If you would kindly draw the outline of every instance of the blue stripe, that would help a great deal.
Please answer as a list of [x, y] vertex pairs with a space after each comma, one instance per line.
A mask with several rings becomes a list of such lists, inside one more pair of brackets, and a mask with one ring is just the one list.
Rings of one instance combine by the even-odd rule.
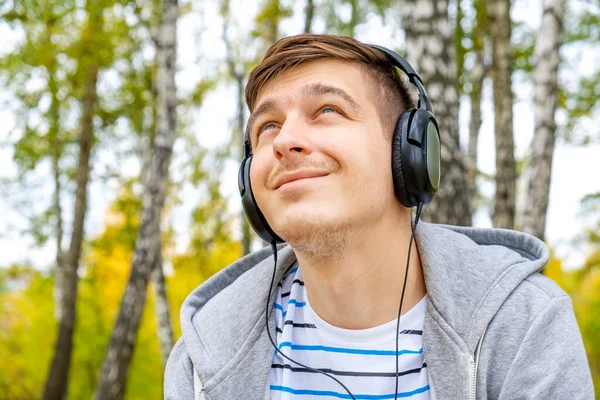
[[[297, 307], [302, 307], [306, 306], [306, 302], [299, 302], [295, 299], [290, 299], [288, 302], [288, 306], [291, 304], [296, 306]], [[285, 315], [286, 313], [282, 305], [278, 304], [279, 303], [274, 303], [274, 307], [277, 309], [278, 309], [285, 313], [283, 314]]]
[[[344, 399], [353, 399], [348, 393], [341, 393], [330, 391], [304, 390], [299, 390], [283, 386], [277, 386], [271, 385], [269, 390], [276, 391], [280, 391], [290, 393], [297, 395], [328, 396]], [[391, 394], [378, 395], [360, 394], [353, 394], [355, 399], [370, 400], [377, 399], [375, 400], [394, 399], [396, 394]], [[399, 392], [397, 395], [398, 398], [404, 398], [414, 396], [412, 395], [423, 393], [430, 390], [429, 385], [407, 392]]]
[[276, 303], [275, 302], [274, 307], [277, 309], [282, 311], [282, 316], [285, 320], [285, 318], [287, 314], [287, 312], [282, 309], [284, 308], [280, 305]]
[[[284, 347], [289, 347], [293, 350], [297, 350], [322, 351], [338, 353], [356, 354], [371, 355], [392, 356], [396, 356], [396, 352], [393, 350], [374, 350], [354, 349], [333, 347], [317, 345], [301, 345], [293, 344], [290, 342], [284, 342], [279, 345], [280, 350]], [[402, 350], [398, 351], [398, 355], [409, 354], [422, 354], [423, 349], [422, 348], [418, 350]]]

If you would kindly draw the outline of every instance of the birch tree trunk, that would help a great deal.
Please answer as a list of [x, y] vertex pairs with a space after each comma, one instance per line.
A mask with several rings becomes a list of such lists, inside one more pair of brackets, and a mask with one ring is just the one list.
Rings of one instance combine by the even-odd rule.
[[[155, 293], [155, 310], [157, 337], [159, 341], [160, 350], [163, 367], [166, 367], [166, 363], [169, 355], [174, 345], [174, 336], [171, 323], [170, 310], [162, 262], [162, 256], [160, 253], [152, 270], [151, 277]], [[142, 138], [140, 146], [141, 150], [140, 153], [142, 161], [142, 170], [140, 178], [143, 186], [146, 187], [149, 175], [152, 153], [149, 143], [152, 139], [147, 136]], [[154, 119], [152, 131], [156, 132], [156, 120]], [[156, 93], [155, 86], [156, 82], [152, 82], [152, 92]], [[155, 45], [158, 44], [157, 38], [153, 38]], [[154, 104], [156, 104], [156, 95], [154, 95]], [[160, 241], [158, 245], [162, 249]], [[143, 140], [148, 138], [148, 141]]]
[[[66, 397], [68, 382], [68, 377], [73, 345], [73, 334], [76, 316], [76, 303], [78, 283], [78, 269], [83, 239], [85, 218], [87, 207], [87, 188], [90, 172], [90, 157], [95, 135], [93, 123], [94, 110], [97, 102], [97, 93], [98, 65], [93, 62], [86, 66], [86, 73], [85, 90], [82, 101], [81, 133], [79, 139], [79, 158], [76, 170], [76, 185], [74, 219], [69, 249], [63, 262], [59, 263], [58, 268], [63, 268], [58, 283], [62, 286], [59, 298], [61, 309], [57, 340], [55, 346], [54, 354], [45, 385], [43, 396], [43, 400], [61, 400]], [[96, 33], [101, 31], [101, 16], [98, 10], [88, 10], [90, 17], [89, 29]]]
[[471, 218], [469, 191], [467, 180], [466, 159], [460, 148], [458, 125], [458, 92], [456, 78], [456, 59], [452, 33], [448, 17], [448, 2], [444, 0], [408, 0], [400, 7], [403, 26], [406, 34], [408, 60], [422, 78], [433, 105], [441, 136], [441, 181], [437, 196], [427, 207], [426, 216], [430, 221], [460, 225], [471, 225]]
[[[54, 206], [57, 217], [56, 230], [57, 266], [54, 296], [57, 302], [58, 332], [53, 356], [44, 387], [42, 398], [46, 400], [61, 400], [67, 397], [69, 373], [73, 344], [73, 336], [76, 320], [76, 303], [78, 287], [78, 271], [84, 232], [84, 226], [87, 207], [87, 190], [90, 174], [90, 157], [95, 138], [93, 119], [97, 102], [97, 85], [99, 70], [98, 60], [91, 56], [90, 42], [83, 42], [78, 74], [83, 77], [83, 92], [81, 100], [81, 110], [78, 162], [75, 173], [76, 183], [73, 224], [68, 251], [64, 253], [61, 247], [63, 228], [60, 200], [60, 171], [58, 162], [61, 148], [58, 136], [58, 131], [50, 132], [53, 137], [52, 164], [55, 183]], [[90, 1], [84, 6], [88, 17], [83, 33], [86, 38], [94, 38], [102, 34], [103, 26], [102, 9], [97, 3]], [[56, 81], [51, 77], [49, 84], [54, 105], [58, 104]], [[53, 111], [53, 118], [58, 124], [59, 114], [57, 106]]]
[[543, 0], [543, 12], [541, 24], [536, 41], [536, 45], [534, 54], [536, 62], [534, 69], [534, 79], [535, 129], [531, 149], [531, 159], [527, 172], [527, 195], [524, 209], [522, 230], [544, 240], [546, 218], [549, 196], [554, 147], [556, 134], [555, 112], [557, 107], [558, 85], [557, 79], [559, 63], [559, 52], [562, 41], [562, 25], [565, 9], [565, 0]]
[[[156, 297], [155, 300], [155, 313], [157, 321], [157, 334], [160, 346], [161, 358], [163, 364], [163, 368], [166, 367], [167, 360], [174, 345], [174, 336], [171, 322], [170, 311], [162, 262], [161, 254], [159, 253], [156, 264], [153, 268], [152, 279]], [[161, 243], [159, 241], [159, 249]]]
[[[156, 263], [152, 268], [151, 277], [155, 293], [155, 311], [157, 335], [159, 342], [162, 363], [164, 368], [175, 342], [173, 330], [171, 323], [170, 309], [163, 267], [162, 257], [162, 253], [159, 253]], [[157, 95], [158, 91], [156, 80], [152, 80], [150, 89], [152, 93], [154, 108], [153, 106], [154, 115], [152, 121], [151, 134], [144, 137], [147, 141], [142, 140], [141, 144], [142, 172], [140, 177], [143, 186], [147, 188], [152, 157], [152, 151], [150, 144], [154, 142], [154, 137], [157, 131], [157, 113], [156, 106], [158, 103], [158, 99]], [[160, 46], [158, 29], [154, 29], [151, 34], [152, 39], [156, 49]], [[156, 52], [155, 57], [155, 62], [158, 66], [159, 62], [158, 56], [161, 52]], [[162, 245], [160, 235], [159, 238], [158, 248], [162, 250]], [[153, 7], [156, 13], [160, 12], [159, 7]], [[161, 20], [157, 15], [156, 20]]]
[[[229, 0], [223, 0], [221, 9], [221, 13], [224, 22], [223, 25], [222, 39], [225, 45], [226, 51], [226, 62], [229, 75], [235, 80], [237, 98], [236, 99], [236, 122], [231, 143], [236, 151], [234, 154], [237, 160], [241, 160], [242, 154], [242, 144], [245, 126], [245, 103], [244, 88], [245, 72], [243, 66], [237, 65], [234, 58], [232, 43], [228, 35], [230, 23], [230, 4]], [[242, 255], [246, 255], [250, 253], [252, 239], [250, 226], [243, 209], [240, 212], [240, 218], [242, 226]]]
[[487, 16], [485, 4], [485, 0], [475, 0], [474, 5], [476, 15], [473, 30], [473, 51], [475, 56], [470, 79], [471, 84], [470, 99], [471, 107], [469, 129], [468, 157], [469, 183], [471, 195], [471, 210], [474, 211], [476, 207], [476, 199], [477, 189], [476, 184], [478, 155], [477, 154], [479, 133], [482, 122], [481, 109], [481, 99], [484, 80], [486, 73], [486, 69], [484, 61], [485, 40], [487, 33], [485, 27], [487, 24]]
[[98, 385], [94, 397], [98, 400], [121, 400], [125, 393], [128, 371], [142, 314], [146, 300], [148, 282], [153, 269], [161, 260], [160, 235], [160, 219], [166, 196], [169, 168], [173, 145], [176, 135], [176, 107], [177, 103], [175, 82], [176, 62], [176, 26], [178, 14], [177, 0], [163, 0], [157, 50], [157, 131], [154, 140], [149, 170], [143, 193], [141, 221], [137, 238], [130, 276], [102, 366]]
[[[51, 95], [51, 103], [49, 113], [49, 119], [50, 119], [48, 136], [50, 140], [51, 154], [51, 165], [54, 183], [53, 204], [53, 213], [56, 219], [55, 226], [55, 244], [56, 248], [54, 289], [55, 313], [56, 320], [60, 321], [62, 317], [62, 288], [63, 290], [62, 278], [64, 267], [63, 265], [65, 256], [62, 244], [62, 240], [64, 232], [62, 215], [61, 200], [61, 173], [59, 161], [62, 153], [62, 143], [59, 137], [60, 123], [59, 103], [58, 94], [59, 87], [55, 76], [57, 68], [56, 62], [54, 59], [48, 69], [49, 81], [48, 88]], [[47, 30], [51, 29], [48, 25]]]
[[488, 7], [490, 15], [490, 34], [493, 50], [492, 76], [493, 80], [493, 92], [495, 119], [496, 180], [495, 206], [493, 216], [493, 223], [496, 228], [514, 229], [516, 185], [516, 166], [514, 154], [513, 122], [512, 65], [511, 27], [510, 12], [510, 0], [489, 0]]

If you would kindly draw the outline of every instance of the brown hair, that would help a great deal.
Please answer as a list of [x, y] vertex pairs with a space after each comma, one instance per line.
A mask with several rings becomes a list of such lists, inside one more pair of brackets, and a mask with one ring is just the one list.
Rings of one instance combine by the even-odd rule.
[[303, 34], [280, 39], [271, 46], [260, 63], [250, 73], [245, 92], [246, 101], [250, 111], [254, 110], [259, 93], [265, 84], [275, 79], [286, 71], [304, 62], [327, 58], [334, 58], [353, 62], [359, 64], [373, 83], [373, 95], [372, 100], [379, 111], [379, 115], [384, 129], [392, 134], [396, 121], [401, 113], [407, 109], [413, 107], [413, 103], [406, 85], [398, 73], [396, 68], [382, 52], [349, 37], [330, 35]]

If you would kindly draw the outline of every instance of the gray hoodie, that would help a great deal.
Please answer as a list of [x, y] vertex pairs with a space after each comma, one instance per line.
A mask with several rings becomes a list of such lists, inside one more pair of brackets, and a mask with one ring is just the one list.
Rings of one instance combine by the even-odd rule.
[[[420, 221], [415, 235], [424, 271], [428, 300], [423, 332], [424, 359], [428, 365], [431, 399], [594, 399], [594, 392], [589, 367], [570, 299], [555, 283], [538, 273], [548, 260], [549, 251], [541, 241], [529, 235], [508, 230], [467, 228], [430, 224]], [[165, 374], [165, 400], [194, 400], [194, 370], [199, 397], [211, 400], [248, 399], [269, 400], [268, 377], [274, 351], [266, 333], [265, 307], [273, 266], [272, 250], [265, 248], [232, 264], [195, 289], [185, 301], [181, 310], [182, 335], [170, 355]], [[275, 285], [295, 259], [292, 248], [281, 245], [279, 249]], [[269, 303], [270, 327], [275, 338], [273, 299]]]

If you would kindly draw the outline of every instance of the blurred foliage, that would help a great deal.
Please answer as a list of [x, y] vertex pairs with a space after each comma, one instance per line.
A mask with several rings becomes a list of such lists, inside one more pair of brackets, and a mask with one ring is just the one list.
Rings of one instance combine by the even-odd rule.
[[0, 270], [5, 288], [0, 294], [0, 360], [0, 399], [31, 399], [39, 397], [46, 375], [45, 367], [52, 356], [53, 346], [55, 335], [52, 298], [52, 279], [35, 270], [29, 266], [15, 265], [7, 270]]
[[291, 4], [285, 4], [280, 0], [264, 0], [255, 19], [255, 26], [251, 33], [253, 37], [261, 38], [264, 40], [265, 50], [279, 38], [279, 22], [284, 18], [290, 17], [292, 14]]
[[[141, 201], [134, 191], [133, 182], [124, 186], [106, 215], [104, 232], [86, 244], [77, 305], [77, 323], [74, 336], [74, 352], [70, 375], [69, 399], [89, 399], [93, 395], [104, 353], [128, 277], [137, 231]], [[15, 265], [0, 271], [0, 359], [12, 361], [0, 363], [0, 400], [11, 399], [37, 398], [41, 392], [53, 347], [56, 323], [53, 316], [52, 287], [54, 278], [27, 265]], [[171, 310], [179, 310], [185, 297], [204, 280], [239, 257], [241, 245], [231, 237], [231, 228], [225, 202], [215, 184], [211, 184], [194, 213], [193, 231], [186, 252], [176, 254], [166, 228], [165, 246], [168, 254], [167, 285]], [[149, 289], [148, 303], [142, 320], [128, 381], [126, 399], [158, 399], [162, 391], [163, 369], [159, 351], [154, 312], [154, 291]], [[178, 313], [173, 311], [173, 324], [177, 336], [180, 335]]]
[[[589, 49], [596, 54], [600, 54], [600, 0], [572, 0], [567, 2], [567, 14], [563, 24], [565, 45], [562, 50], [561, 67], [565, 72], [559, 84], [559, 106], [566, 121], [559, 126], [561, 136], [568, 142], [579, 145], [585, 145], [592, 142], [600, 144], [600, 120], [598, 116], [600, 109], [600, 69], [597, 56], [592, 72], [583, 73], [580, 63], [581, 55], [576, 54], [585, 48]], [[574, 53], [576, 55], [568, 60], [563, 56], [568, 52]]]
[[[11, 204], [20, 210], [31, 222], [27, 230], [39, 246], [54, 235], [57, 221], [63, 218], [54, 201], [45, 195], [51, 186], [60, 205], [65, 206], [65, 200], [71, 200], [78, 149], [79, 120], [81, 116], [81, 102], [89, 67], [93, 65], [117, 75], [117, 79], [101, 77], [98, 86], [99, 99], [95, 107], [94, 123], [97, 133], [97, 141], [106, 144], [117, 157], [124, 152], [114, 125], [121, 121], [128, 125], [130, 130], [140, 136], [152, 134], [153, 128], [152, 58], [144, 57], [150, 38], [150, 25], [156, 1], [135, 2], [107, 0], [84, 3], [67, 0], [58, 2], [48, 1], [15, 0], [1, 3], [2, 18], [13, 30], [24, 33], [24, 40], [12, 51], [0, 58], [0, 85], [10, 91], [12, 98], [6, 105], [17, 117], [17, 125], [9, 138], [14, 151], [13, 160], [17, 170], [16, 179], [8, 183]], [[94, 32], [87, 20], [87, 13], [91, 10], [103, 16], [102, 31]], [[95, 164], [95, 169], [105, 169], [108, 175], [118, 173], [111, 164], [99, 165]], [[48, 177], [40, 184], [39, 177], [44, 174]]]
[[385, 15], [392, 7], [399, 6], [398, 2], [393, 0], [325, 0], [320, 4], [321, 14], [325, 20], [327, 32], [333, 34], [356, 37], [356, 30], [358, 26], [365, 23], [370, 15], [374, 14], [383, 19]]

